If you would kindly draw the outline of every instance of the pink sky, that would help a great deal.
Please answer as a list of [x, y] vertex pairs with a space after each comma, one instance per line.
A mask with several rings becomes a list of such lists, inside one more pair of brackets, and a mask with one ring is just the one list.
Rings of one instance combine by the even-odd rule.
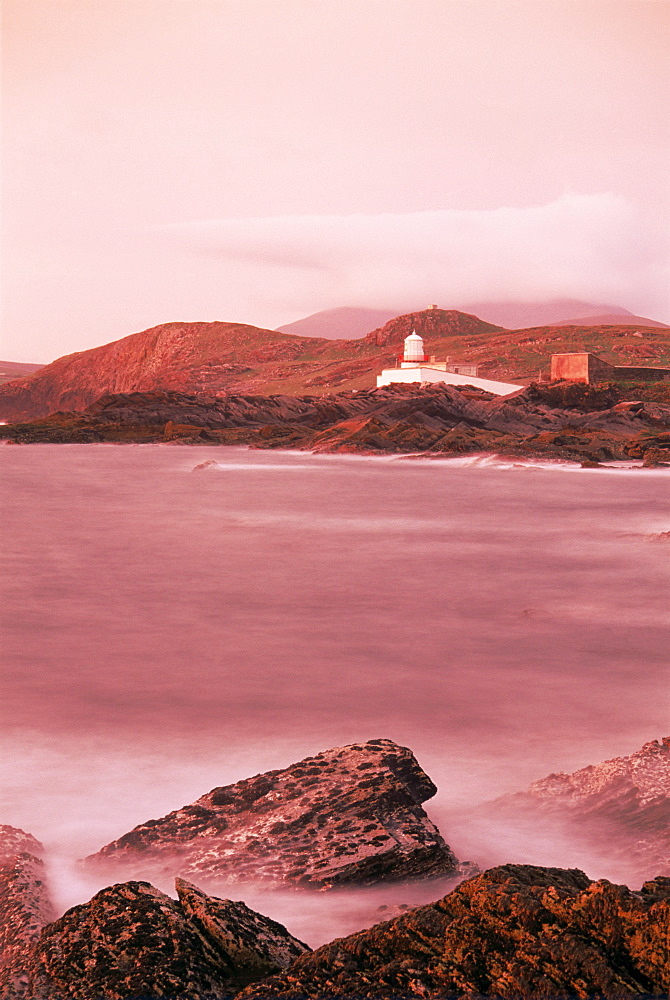
[[573, 297], [618, 305], [670, 322], [667, 221], [670, 207], [667, 60], [670, 4], [659, 0], [124, 0], [3, 0], [3, 359], [45, 362], [171, 320], [233, 320], [274, 327], [320, 309], [341, 305], [393, 306], [398, 302], [437, 302], [447, 308], [466, 300]]

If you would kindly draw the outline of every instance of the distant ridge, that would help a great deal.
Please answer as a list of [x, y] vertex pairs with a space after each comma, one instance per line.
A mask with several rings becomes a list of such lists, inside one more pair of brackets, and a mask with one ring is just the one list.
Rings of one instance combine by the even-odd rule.
[[624, 325], [633, 326], [643, 326], [668, 330], [670, 326], [647, 318], [633, 315], [605, 314], [602, 315], [576, 318], [553, 323], [553, 325], [561, 327], [570, 325], [579, 326], [609, 326], [613, 325], [620, 326]]
[[17, 362], [0, 361], [0, 384], [3, 384], [11, 380], [28, 376], [33, 374], [45, 365], [38, 364]]
[[[633, 314], [624, 308], [608, 304], [597, 304], [571, 299], [558, 299], [538, 303], [517, 301], [505, 302], [483, 302], [456, 304], [459, 311], [476, 316], [489, 324], [513, 330], [543, 326], [573, 325], [586, 326], [611, 325], [637, 325], [651, 327], [667, 328], [667, 324]], [[403, 313], [425, 311], [426, 304], [412, 304], [403, 308], [376, 309], [345, 306], [321, 311], [277, 328], [278, 332], [310, 337], [333, 339], [354, 339], [362, 337]]]

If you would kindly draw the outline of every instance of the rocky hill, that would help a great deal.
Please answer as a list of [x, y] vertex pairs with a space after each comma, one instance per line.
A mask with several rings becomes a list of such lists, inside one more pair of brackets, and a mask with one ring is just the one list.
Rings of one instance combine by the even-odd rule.
[[262, 882], [324, 888], [346, 884], [372, 884], [388, 880], [457, 875], [457, 860], [420, 805], [437, 791], [410, 751], [388, 740], [373, 740], [324, 752], [281, 770], [268, 772], [228, 786], [216, 788], [192, 803], [166, 816], [143, 823], [86, 860], [88, 868], [164, 877], [177, 870], [192, 877], [220, 877], [229, 882]]
[[261, 448], [298, 448], [323, 452], [424, 453], [433, 456], [488, 452], [519, 457], [558, 458], [590, 464], [614, 460], [639, 459], [649, 466], [670, 464], [670, 385], [588, 387], [569, 383], [529, 387], [507, 397], [494, 397], [479, 390], [436, 384], [423, 386], [401, 385], [322, 396], [225, 396], [218, 398], [164, 392], [124, 394], [104, 397], [81, 413], [60, 413], [37, 421], [0, 427], [0, 436], [19, 443], [120, 441], [240, 444]]
[[660, 741], [651, 741], [634, 753], [589, 766], [570, 774], [556, 773], [533, 783], [526, 791], [505, 796], [482, 808], [487, 817], [493, 820], [503, 817], [516, 825], [523, 824], [525, 829], [541, 829], [550, 837], [552, 829], [556, 836], [599, 849], [606, 845], [609, 856], [623, 859], [628, 870], [642, 881], [653, 873], [670, 877], [670, 736]]
[[156, 390], [215, 395], [240, 394], [325, 395], [337, 390], [370, 389], [382, 368], [394, 365], [404, 337], [415, 328], [424, 338], [427, 353], [438, 358], [478, 363], [481, 376], [524, 383], [549, 372], [551, 353], [590, 350], [612, 364], [670, 365], [670, 330], [650, 327], [608, 326], [537, 327], [523, 330], [503, 330], [466, 313], [441, 309], [429, 309], [397, 317], [356, 340], [331, 340], [293, 336], [241, 324], [221, 323], [168, 323], [91, 350], [63, 357], [29, 376], [0, 384], [0, 420], [13, 421], [42, 416], [60, 410], [82, 410], [105, 393], [150, 392]]
[[445, 310], [437, 308], [431, 308], [426, 310], [406, 314], [393, 318], [381, 327], [370, 332], [365, 338], [366, 343], [378, 347], [396, 346], [401, 349], [404, 339], [414, 332], [420, 335], [427, 344], [435, 344], [447, 338], [458, 337], [468, 338], [488, 333], [500, 332], [502, 328], [482, 321], [477, 316], [463, 313], [455, 310]]
[[638, 894], [606, 881], [592, 882], [580, 871], [506, 864], [463, 883], [443, 899], [322, 947], [298, 959], [287, 971], [243, 991], [239, 1000], [328, 1000], [332, 998], [391, 1000], [406, 998], [504, 998], [508, 1000], [642, 996], [665, 997], [670, 986], [670, 878], [648, 882]]

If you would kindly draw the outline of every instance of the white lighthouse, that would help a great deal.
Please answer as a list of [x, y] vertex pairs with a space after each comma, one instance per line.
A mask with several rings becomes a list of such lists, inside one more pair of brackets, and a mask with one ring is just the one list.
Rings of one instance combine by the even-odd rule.
[[425, 361], [424, 344], [423, 339], [413, 330], [411, 335], [405, 338], [404, 343], [404, 349], [403, 362], [415, 364]]
[[482, 389], [496, 395], [507, 395], [521, 388], [520, 385], [479, 378], [476, 365], [464, 363], [450, 364], [448, 359], [443, 362], [437, 362], [435, 358], [426, 356], [423, 339], [414, 330], [404, 341], [403, 359], [399, 363], [399, 367], [384, 370], [377, 378], [377, 388], [395, 383], [414, 383], [423, 384], [440, 382], [455, 386], [469, 386]]

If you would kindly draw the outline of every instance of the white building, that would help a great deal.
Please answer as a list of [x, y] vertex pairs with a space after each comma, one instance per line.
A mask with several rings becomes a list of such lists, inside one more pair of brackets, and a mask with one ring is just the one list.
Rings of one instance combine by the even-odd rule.
[[404, 340], [403, 360], [399, 367], [384, 370], [377, 378], [377, 387], [385, 386], [394, 383], [412, 383], [417, 382], [421, 384], [438, 382], [454, 385], [470, 385], [500, 396], [506, 395], [524, 387], [517, 384], [506, 383], [477, 377], [475, 366], [465, 365], [450, 365], [446, 362], [436, 362], [434, 358], [426, 358], [423, 339], [414, 331]]

